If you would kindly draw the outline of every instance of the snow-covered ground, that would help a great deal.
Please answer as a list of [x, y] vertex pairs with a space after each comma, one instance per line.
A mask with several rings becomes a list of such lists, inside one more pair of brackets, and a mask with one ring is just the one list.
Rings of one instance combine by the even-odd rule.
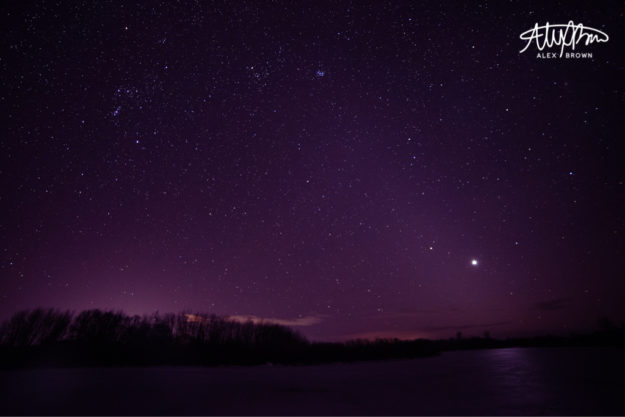
[[242, 414], [336, 415], [347, 414], [370, 415], [503, 414], [508, 415], [625, 414], [625, 401], [622, 396], [625, 391], [625, 351], [616, 349], [540, 348], [449, 352], [437, 357], [411, 360], [311, 366], [277, 366], [194, 368], [167, 368], [57, 369], [0, 371], [0, 414], [125, 414], [209, 415]]

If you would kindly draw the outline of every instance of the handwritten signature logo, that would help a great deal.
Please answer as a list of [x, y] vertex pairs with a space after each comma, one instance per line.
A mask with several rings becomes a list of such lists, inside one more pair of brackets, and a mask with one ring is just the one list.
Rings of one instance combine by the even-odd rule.
[[527, 41], [527, 43], [520, 53], [524, 52], [534, 43], [537, 49], [542, 52], [545, 49], [560, 48], [559, 56], [554, 53], [539, 53], [537, 58], [572, 57], [588, 57], [592, 58], [592, 53], [586, 54], [590, 56], [576, 56], [582, 54], [576, 53], [565, 53], [565, 49], [569, 46], [571, 51], [575, 51], [577, 45], [582, 44], [587, 46], [593, 43], [599, 43], [606, 42], [610, 39], [607, 34], [597, 29], [585, 26], [582, 23], [576, 24], [572, 20], [565, 24], [549, 24], [548, 22], [541, 27], [537, 22], [534, 27], [524, 32], [520, 35], [520, 39]]

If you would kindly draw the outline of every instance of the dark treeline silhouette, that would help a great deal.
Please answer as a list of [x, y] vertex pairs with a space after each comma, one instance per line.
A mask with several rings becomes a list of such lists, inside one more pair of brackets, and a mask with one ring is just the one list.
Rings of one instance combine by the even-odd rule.
[[455, 338], [436, 340], [435, 345], [439, 351], [506, 348], [517, 347], [625, 347], [625, 321], [618, 326], [608, 319], [599, 319], [599, 329], [593, 332], [580, 334], [574, 333], [565, 336], [545, 335], [530, 337], [514, 337], [503, 339], [492, 338], [489, 332], [485, 332], [483, 337], [474, 337], [464, 338], [459, 331]]
[[483, 337], [463, 338], [459, 331], [455, 338], [436, 340], [419, 340], [405, 341], [396, 339], [354, 340], [342, 343], [312, 343], [290, 328], [274, 324], [235, 321], [213, 315], [191, 314], [186, 313], [142, 316], [129, 316], [121, 312], [90, 310], [77, 313], [47, 309], [37, 309], [17, 313], [0, 326], [0, 368], [51, 366], [144, 366], [167, 365], [249, 365], [269, 363], [284, 364], [306, 364], [423, 357], [450, 350], [543, 346], [625, 346], [625, 324], [617, 325], [605, 319], [601, 321], [599, 330], [589, 334], [564, 336], [547, 336], [528, 338], [494, 339], [486, 332]]
[[50, 309], [37, 309], [17, 313], [0, 327], [0, 367], [49, 366], [116, 366], [261, 364], [266, 363], [299, 364], [324, 362], [416, 357], [436, 353], [430, 341], [395, 342], [383, 341], [354, 341], [346, 343], [310, 343], [298, 333], [287, 327], [274, 324], [235, 321], [213, 315], [191, 314], [186, 313], [142, 316], [129, 316], [121, 312], [90, 310], [77, 314]]

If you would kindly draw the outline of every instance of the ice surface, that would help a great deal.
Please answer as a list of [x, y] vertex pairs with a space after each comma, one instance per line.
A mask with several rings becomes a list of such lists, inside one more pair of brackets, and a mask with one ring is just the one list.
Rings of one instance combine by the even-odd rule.
[[502, 414], [506, 415], [625, 414], [625, 407], [619, 397], [624, 392], [625, 352], [619, 349], [553, 348], [535, 348], [448, 352], [436, 357], [410, 360], [311, 366], [274, 366], [195, 368], [180, 367], [85, 369], [49, 369], [6, 371], [0, 372], [0, 413], [5, 414], [156, 414], [178, 415], [243, 414], [336, 415], [347, 414], [370, 415]]

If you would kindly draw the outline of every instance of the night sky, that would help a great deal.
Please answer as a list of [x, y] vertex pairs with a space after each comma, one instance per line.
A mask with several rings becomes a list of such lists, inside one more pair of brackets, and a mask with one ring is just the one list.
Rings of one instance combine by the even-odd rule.
[[[437, 337], [491, 333], [494, 337], [593, 330], [599, 317], [625, 320], [625, 149], [622, 125], [625, 118], [624, 9], [622, 2], [598, 3], [460, 2], [191, 2], [10, 2], [2, 4], [1, 81], [0, 318], [31, 307], [120, 309], [132, 314], [187, 311], [213, 313], [239, 319], [262, 318], [292, 326], [313, 340], [340, 340], [354, 336]], [[607, 32], [610, 41], [578, 48], [593, 53], [593, 59], [537, 59], [535, 45], [524, 52], [520, 33], [545, 22], [566, 24], [570, 20]]]

